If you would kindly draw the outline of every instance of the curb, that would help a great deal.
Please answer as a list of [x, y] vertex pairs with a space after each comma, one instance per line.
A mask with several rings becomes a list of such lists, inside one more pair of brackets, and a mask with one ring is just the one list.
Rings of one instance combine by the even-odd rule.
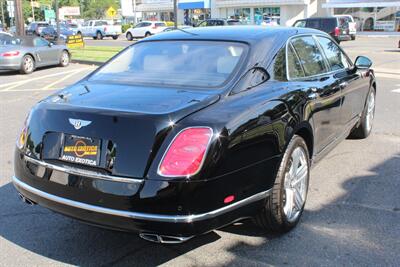
[[72, 58], [71, 63], [76, 63], [80, 64], [91, 65], [100, 66], [104, 64], [104, 62], [91, 61], [87, 60], [81, 60], [73, 59]]

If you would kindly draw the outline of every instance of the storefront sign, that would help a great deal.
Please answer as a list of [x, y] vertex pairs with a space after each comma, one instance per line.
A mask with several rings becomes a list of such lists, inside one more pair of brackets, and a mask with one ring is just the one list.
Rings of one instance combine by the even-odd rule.
[[395, 21], [375, 21], [374, 28], [374, 30], [393, 31], [395, 30]]
[[210, 8], [210, 0], [178, 0], [178, 8], [181, 9], [195, 9], [206, 8]]
[[80, 7], [76, 6], [66, 6], [59, 9], [60, 14], [61, 13], [65, 16], [80, 16]]

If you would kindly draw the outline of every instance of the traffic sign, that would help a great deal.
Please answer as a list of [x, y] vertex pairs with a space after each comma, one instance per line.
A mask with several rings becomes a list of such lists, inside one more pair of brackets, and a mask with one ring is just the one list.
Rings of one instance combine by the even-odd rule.
[[109, 7], [106, 12], [107, 16], [110, 17], [115, 17], [117, 15], [117, 11], [112, 7]]

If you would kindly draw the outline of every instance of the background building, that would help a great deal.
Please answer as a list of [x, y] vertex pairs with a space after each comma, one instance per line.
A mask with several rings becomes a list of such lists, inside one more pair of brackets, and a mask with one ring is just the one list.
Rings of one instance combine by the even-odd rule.
[[[281, 26], [291, 26], [296, 20], [310, 17], [349, 14], [353, 16], [357, 23], [358, 31], [400, 31], [400, 0], [178, 0], [178, 24], [197, 24], [198, 22], [208, 18], [232, 18], [239, 19], [246, 24], [259, 24], [268, 17], [272, 17], [279, 20]], [[174, 21], [173, 4], [173, 0], [121, 0], [122, 13], [129, 13], [132, 17], [134, 5], [131, 3], [136, 3], [136, 12], [137, 16], [141, 20], [157, 20]]]
[[400, 0], [374, 0], [370, 1], [364, 0], [328, 0], [323, 6], [323, 8], [327, 9], [329, 14], [335, 15], [344, 14], [351, 14], [357, 23], [358, 30], [363, 31], [400, 31]]

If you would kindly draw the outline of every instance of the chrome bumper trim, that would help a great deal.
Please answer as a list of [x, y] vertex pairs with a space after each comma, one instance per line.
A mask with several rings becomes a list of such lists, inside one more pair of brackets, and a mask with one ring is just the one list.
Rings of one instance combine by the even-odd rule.
[[65, 205], [80, 209], [82, 209], [93, 212], [116, 216], [142, 220], [163, 222], [176, 223], [190, 223], [213, 218], [256, 201], [264, 199], [270, 194], [271, 190], [264, 191], [247, 198], [234, 203], [212, 211], [200, 214], [186, 215], [165, 215], [134, 212], [118, 210], [102, 207], [71, 200], [53, 195], [37, 189], [21, 181], [17, 177], [13, 176], [12, 179], [14, 184], [17, 189], [20, 188], [45, 199]]
[[46, 168], [66, 173], [73, 175], [88, 177], [95, 179], [99, 179], [104, 180], [115, 182], [132, 183], [141, 183], [145, 180], [141, 179], [138, 179], [122, 177], [103, 174], [98, 172], [86, 170], [83, 170], [78, 168], [70, 167], [71, 166], [65, 167], [48, 163], [43, 161], [37, 160], [27, 156], [24, 156], [25, 160], [32, 163], [43, 167]]

